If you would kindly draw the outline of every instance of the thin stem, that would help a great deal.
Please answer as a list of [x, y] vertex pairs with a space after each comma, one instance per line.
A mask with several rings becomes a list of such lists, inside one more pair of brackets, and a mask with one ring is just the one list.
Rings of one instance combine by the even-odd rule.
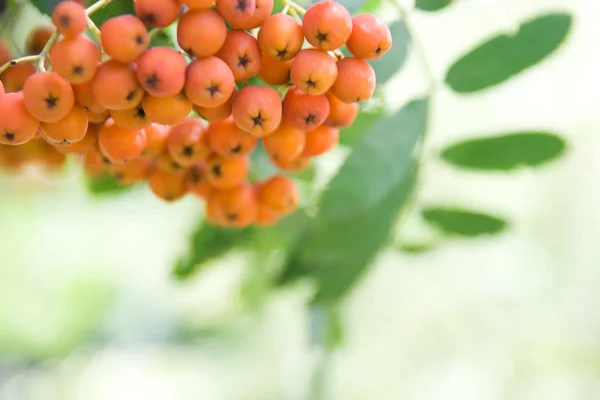
[[290, 10], [290, 5], [288, 2], [284, 7], [282, 11], [280, 12], [284, 14], [288, 14], [289, 8]]
[[99, 29], [92, 19], [88, 16], [90, 15], [86, 15], [87, 22], [88, 28], [92, 33], [98, 40], [100, 43], [100, 37], [101, 33]]
[[150, 30], [148, 34], [149, 38], [152, 39], [158, 34], [162, 32], [162, 29], [158, 28], [153, 28], [155, 29]]
[[113, 1], [114, 0], [99, 0], [91, 6], [86, 9], [86, 13], [89, 15], [90, 15], [107, 5]]
[[57, 30], [56, 29], [44, 47], [39, 55], [38, 64], [38, 70], [44, 72], [46, 71], [45, 66], [45, 60], [52, 46], [53, 46], [57, 39], [59, 35]]
[[40, 56], [38, 55], [30, 55], [32, 56], [27, 56], [15, 59], [11, 61], [6, 63], [0, 67], [0, 74], [1, 74], [11, 67], [15, 65], [20, 63], [31, 62], [36, 62], [38, 61]]

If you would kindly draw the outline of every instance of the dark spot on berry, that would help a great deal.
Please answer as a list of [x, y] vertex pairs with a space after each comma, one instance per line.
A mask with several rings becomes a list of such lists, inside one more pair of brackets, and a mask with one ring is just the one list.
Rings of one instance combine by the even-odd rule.
[[247, 54], [246, 54], [241, 57], [238, 57], [238, 67], [242, 66], [240, 67], [246, 68], [250, 63], [250, 61]]
[[151, 76], [146, 79], [146, 86], [147, 86], [152, 89], [155, 89], [159, 83], [159, 79], [155, 72]]
[[328, 40], [328, 34], [324, 33], [318, 32], [316, 37], [319, 42], [324, 42]]
[[219, 85], [216, 85], [214, 84], [205, 89], [210, 93], [212, 99], [220, 90], [219, 89]]
[[83, 108], [87, 111], [89, 111], [89, 107], [85, 106]]
[[59, 21], [60, 25], [65, 26], [63, 27], [68, 27], [70, 24], [70, 20], [69, 16], [65, 15], [63, 15], [59, 17]]
[[190, 179], [192, 183], [196, 184], [200, 182], [201, 181], [201, 177], [197, 170], [193, 169], [190, 172]]
[[181, 167], [177, 162], [173, 161], [172, 160], [171, 165], [174, 169], [181, 169]]
[[376, 54], [379, 55], [381, 54], [382, 50], [380, 47], [377, 47], [377, 49], [375, 51]]
[[106, 156], [102, 156], [101, 160], [103, 164], [107, 164], [105, 165], [111, 164], [111, 162]]
[[287, 45], [286, 48], [285, 48], [281, 50], [277, 50], [277, 57], [281, 59], [282, 61], [285, 60], [286, 57], [288, 53], [287, 49]]
[[183, 147], [182, 154], [185, 157], [192, 157], [194, 154], [194, 150], [192, 146], [189, 146], [187, 145]]
[[231, 148], [230, 147], [230, 152], [234, 154], [237, 154], [241, 152], [242, 150], [242, 146], [239, 144], [235, 146]]
[[316, 115], [309, 113], [304, 119], [307, 125], [311, 124], [312, 122], [313, 124], [316, 119]]
[[215, 164], [214, 166], [213, 164], [212, 171], [213, 175], [214, 175], [217, 177], [222, 177], [222, 172], [221, 165], [219, 164]]
[[47, 109], [53, 109], [57, 107], [58, 99], [59, 101], [58, 97], [51, 95], [50, 95], [43, 100], [46, 102]]
[[114, 174], [114, 178], [119, 181], [123, 180], [125, 178], [125, 174], [122, 172], [118, 172]]
[[15, 140], [15, 134], [10, 132], [5, 132], [3, 136], [7, 141], [11, 142]]
[[227, 214], [227, 218], [228, 220], [233, 222], [237, 220], [237, 215], [235, 214]]
[[11, 62], [10, 60], [10, 65], [13, 66], [17, 64], [17, 62], [13, 60]]
[[245, 12], [246, 8], [247, 10], [248, 5], [246, 0], [238, 0], [237, 2], [236, 9], [242, 12]]
[[152, 13], [147, 13], [149, 14], [143, 14], [140, 18], [144, 23], [144, 24], [148, 26], [152, 26], [156, 24], [157, 20], [156, 16]]
[[144, 39], [141, 35], [137, 35], [134, 39], [136, 44], [140, 46], [144, 45], [145, 44], [145, 40]]
[[138, 90], [134, 89], [127, 94], [126, 99], [126, 100], [130, 101], [134, 100], [134, 99], [136, 95], [137, 91]]
[[146, 114], [144, 109], [142, 107], [138, 107], [136, 111], [136, 116], [140, 118], [140, 119], [144, 119], [146, 118]]
[[316, 88], [316, 82], [309, 78], [305, 83], [308, 88]]
[[170, 201], [169, 202], [174, 200], [174, 196], [171, 194], [169, 193], [165, 195], [164, 198], [166, 201]]
[[72, 70], [73, 74], [76, 75], [82, 75], [84, 73], [84, 69], [83, 66], [79, 65], [80, 66], [74, 66]]
[[260, 112], [259, 112], [257, 116], [255, 117], [251, 117], [252, 120], [254, 125], [253, 127], [262, 126], [262, 125], [264, 122], [264, 120]]

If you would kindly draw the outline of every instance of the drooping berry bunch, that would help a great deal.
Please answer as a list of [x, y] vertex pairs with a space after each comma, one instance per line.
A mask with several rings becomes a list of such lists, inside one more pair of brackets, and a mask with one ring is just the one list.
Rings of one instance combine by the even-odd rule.
[[[164, 200], [175, 201], [190, 192], [206, 200], [206, 215], [210, 221], [221, 226], [244, 227], [252, 224], [269, 225], [295, 210], [299, 202], [298, 188], [284, 171], [297, 171], [309, 165], [311, 159], [330, 151], [338, 142], [340, 128], [351, 126], [358, 112], [359, 102], [372, 98], [376, 84], [375, 72], [368, 61], [382, 57], [391, 47], [390, 29], [379, 19], [367, 13], [352, 17], [342, 5], [332, 0], [320, 1], [306, 10], [288, 1], [282, 13], [272, 14], [274, 0], [135, 0], [136, 15], [121, 15], [108, 20], [98, 29], [87, 16], [112, 0], [101, 0], [86, 10], [78, 1], [61, 1], [51, 15], [55, 30], [41, 27], [32, 32], [27, 45], [29, 55], [0, 67], [0, 164], [14, 167], [33, 160], [54, 166], [62, 163], [66, 155], [80, 156], [87, 175], [112, 174], [122, 185], [131, 185], [146, 179], [152, 192]], [[250, 156], [261, 140], [273, 164], [284, 172], [261, 182], [249, 182]], [[153, 33], [176, 22], [178, 48], [150, 46]], [[6, 49], [0, 42], [0, 65], [11, 59]], [[85, 35], [86, 30], [97, 36], [96, 41]], [[345, 57], [340, 50], [345, 47], [352, 56]]]

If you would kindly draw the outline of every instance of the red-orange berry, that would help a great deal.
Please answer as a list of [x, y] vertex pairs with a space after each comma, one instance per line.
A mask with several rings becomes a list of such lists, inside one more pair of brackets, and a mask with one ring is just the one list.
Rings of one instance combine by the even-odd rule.
[[106, 110], [99, 112], [95, 112], [91, 110], [87, 110], [88, 115], [88, 119], [90, 123], [102, 123], [107, 120], [110, 116], [110, 114], [109, 110], [104, 109]]
[[258, 187], [258, 196], [259, 202], [270, 209], [285, 215], [295, 211], [299, 204], [300, 196], [296, 183], [291, 179], [282, 175], [275, 175], [263, 183]]
[[94, 145], [85, 155], [83, 161], [83, 168], [87, 175], [94, 176], [98, 176], [102, 175], [107, 172], [108, 168], [111, 166], [111, 162], [103, 155], [97, 145]]
[[330, 108], [329, 103], [325, 95], [313, 96], [304, 93], [296, 87], [293, 87], [288, 90], [283, 102], [283, 120], [287, 123], [299, 130], [307, 132], [321, 125], [326, 119], [329, 114]]
[[0, 66], [4, 65], [12, 59], [12, 53], [4, 40], [0, 38]]
[[148, 176], [151, 164], [148, 160], [142, 158], [138, 158], [127, 162], [113, 165], [109, 169], [111, 174], [120, 185], [127, 186], [131, 186], [143, 180]]
[[246, 183], [237, 187], [226, 190], [217, 191], [209, 197], [209, 202], [217, 203], [213, 206], [218, 212], [216, 216], [217, 221], [222, 222], [224, 226], [239, 228], [244, 228], [254, 223], [258, 210], [258, 203], [255, 191], [251, 185]]
[[295, 159], [291, 160], [276, 159], [270, 158], [272, 163], [277, 167], [282, 170], [290, 172], [296, 172], [301, 171], [309, 167], [311, 162], [311, 158], [306, 156], [300, 156]]
[[347, 57], [338, 61], [338, 75], [336, 80], [330, 91], [341, 101], [348, 103], [366, 100], [371, 98], [374, 94], [376, 83], [376, 76], [374, 71], [370, 64], [365, 60], [352, 57]]
[[102, 113], [107, 109], [101, 105], [97, 100], [94, 95], [92, 87], [92, 81], [88, 81], [81, 84], [73, 84], [72, 87], [74, 92], [75, 98], [76, 103], [91, 111], [97, 113]]
[[251, 153], [255, 148], [258, 142], [258, 138], [241, 130], [234, 123], [232, 117], [223, 121], [210, 124], [206, 132], [208, 142], [212, 151], [225, 158], [236, 158], [245, 156]]
[[262, 55], [256, 39], [248, 33], [242, 30], [229, 30], [225, 42], [217, 54], [217, 57], [221, 58], [229, 67], [233, 73], [236, 82], [247, 80], [256, 75], [260, 69], [261, 59]]
[[146, 134], [147, 142], [142, 154], [146, 158], [153, 159], [157, 157], [166, 152], [167, 144], [167, 138], [169, 134], [169, 130], [166, 126], [158, 124], [152, 123], [145, 127], [144, 130]]
[[36, 72], [36, 68], [32, 64], [28, 63], [20, 63], [10, 67], [0, 75], [0, 80], [3, 82], [6, 93], [12, 93], [20, 91], [23, 89], [25, 81], [32, 75]]
[[191, 9], [206, 9], [212, 7], [214, 3], [214, 0], [180, 0], [181, 4], [186, 6]]
[[149, 94], [144, 97], [142, 101], [142, 105], [149, 121], [160, 124], [171, 125], [175, 125], [184, 121], [188, 116], [192, 110], [192, 103], [183, 93], [179, 93], [174, 96], [168, 97], [155, 97]]
[[4, 86], [5, 85], [1, 82], [3, 81], [0, 81], [0, 96], [5, 94], [6, 92]]
[[232, 115], [232, 110], [233, 98], [235, 95], [235, 91], [234, 94], [223, 104], [217, 107], [203, 107], [195, 105], [193, 107], [194, 112], [205, 120], [209, 122], [218, 122], [226, 119]]
[[306, 133], [306, 143], [302, 154], [305, 156], [312, 157], [318, 156], [330, 151], [339, 143], [339, 130], [340, 129], [322, 125], [311, 131]]
[[153, 28], [164, 28], [172, 24], [179, 17], [181, 6], [178, 0], [135, 0], [134, 5], [135, 11], [138, 17], [143, 21], [146, 26]]
[[182, 174], [186, 172], [186, 169], [174, 160], [168, 152], [165, 152], [152, 160], [154, 167], [163, 171], [175, 174]]
[[389, 28], [384, 22], [374, 15], [370, 14], [359, 14], [353, 18], [352, 32], [346, 44], [348, 49], [355, 57], [365, 59], [378, 59], [390, 50], [392, 46], [392, 36]]
[[104, 52], [118, 62], [125, 63], [129, 63], [138, 59], [146, 50], [150, 43], [150, 39], [144, 23], [138, 18], [132, 15], [125, 14], [115, 17], [109, 19], [103, 23], [100, 29], [100, 38]]
[[25, 106], [30, 114], [42, 122], [56, 122], [65, 117], [73, 107], [75, 101], [73, 89], [67, 81], [55, 72], [41, 72], [30, 76], [25, 83], [23, 89], [23, 95]]
[[256, 86], [246, 86], [237, 93], [233, 101], [232, 112], [234, 121], [239, 128], [258, 137], [266, 136], [275, 131], [281, 122], [282, 114], [282, 102], [277, 91], [270, 87]]
[[196, 164], [189, 169], [186, 174], [186, 179], [188, 190], [191, 193], [201, 198], [207, 199], [213, 192], [214, 188], [210, 184], [206, 176], [205, 165], [203, 164]]
[[[213, 9], [210, 8], [206, 9], [192, 9], [182, 15], [179, 20], [177, 27], [177, 38], [179, 46], [189, 54], [197, 58], [205, 58], [216, 54], [224, 44], [227, 34], [227, 29], [224, 19]], [[201, 31], [197, 27], [202, 27]]]
[[92, 82], [92, 88], [95, 97], [100, 104], [107, 109], [112, 110], [121, 110], [132, 109], [140, 103], [144, 95], [144, 91], [138, 82], [135, 72], [131, 64], [123, 64], [113, 60], [109, 60], [100, 65]]
[[46, 123], [42, 122], [40, 126], [43, 135], [49, 142], [56, 143], [63, 143], [67, 144], [77, 142], [83, 139], [88, 129], [88, 115], [85, 109], [79, 105], [75, 105], [65, 117], [54, 123]]
[[286, 14], [278, 13], [268, 17], [261, 26], [257, 39], [261, 50], [274, 60], [284, 61], [292, 59], [301, 49], [304, 42], [304, 36], [302, 26], [299, 21], [295, 18]]
[[100, 51], [93, 41], [83, 36], [79, 35], [71, 38], [64, 38], [52, 47], [49, 54], [50, 62], [54, 71], [73, 84], [85, 83], [93, 78], [99, 65], [100, 59]]
[[154, 168], [150, 172], [148, 176], [148, 184], [152, 192], [158, 197], [169, 202], [174, 202], [184, 197], [187, 193], [187, 187], [185, 179], [185, 175], [177, 173], [173, 173]]
[[256, 218], [254, 224], [261, 227], [269, 227], [274, 225], [281, 220], [282, 214], [276, 211], [271, 209], [264, 205], [259, 202], [258, 207]]
[[[274, 4], [273, 0], [216, 0], [216, 6], [217, 10], [230, 25], [235, 29], [251, 30], [260, 26], [272, 12]], [[255, 10], [251, 13], [247, 12], [252, 9]], [[242, 8], [246, 11], [241, 11]]]
[[30, 32], [27, 38], [25, 48], [26, 46], [26, 53], [32, 55], [41, 53], [41, 52], [53, 34], [55, 30], [55, 28], [51, 26], [35, 26]]
[[24, 102], [22, 93], [6, 93], [0, 97], [0, 144], [11, 145], [18, 145], [26, 143], [32, 139], [37, 134], [39, 127], [39, 121], [30, 115], [27, 111]]
[[186, 167], [193, 165], [206, 159], [210, 153], [210, 151], [207, 140], [205, 136], [206, 127], [201, 120], [194, 118], [188, 118], [179, 124], [172, 127], [167, 140], [167, 149], [172, 158], [180, 165]]
[[315, 96], [326, 93], [333, 85], [337, 76], [337, 59], [329, 54], [328, 52], [316, 49], [306, 49], [300, 51], [293, 60], [291, 68], [290, 75], [293, 84], [299, 89], [308, 94]]
[[300, 156], [304, 149], [306, 141], [306, 133], [295, 128], [283, 122], [276, 131], [263, 139], [264, 146], [269, 154], [273, 159], [292, 160]]
[[218, 189], [226, 189], [235, 188], [245, 182], [248, 176], [250, 168], [250, 163], [248, 157], [232, 158], [225, 158], [216, 154], [212, 154], [208, 159], [206, 163], [206, 172], [209, 183], [214, 187]]
[[315, 47], [324, 50], [334, 50], [343, 46], [349, 39], [352, 29], [352, 17], [346, 8], [336, 1], [330, 0], [324, 0], [316, 3], [309, 7], [302, 21], [304, 35], [309, 43]]
[[58, 150], [66, 154], [70, 154], [85, 155], [93, 148], [97, 147], [98, 130], [97, 126], [92, 124], [88, 124], [88, 128], [84, 136], [80, 141], [71, 143], [58, 143], [56, 146]]
[[290, 81], [290, 71], [293, 60], [281, 61], [273, 59], [263, 52], [262, 54], [261, 67], [257, 75], [266, 83], [272, 85], [287, 85]]
[[107, 157], [112, 163], [120, 163], [132, 160], [138, 157], [142, 152], [146, 144], [146, 136], [144, 130], [128, 130], [120, 128], [109, 118], [102, 126], [99, 131], [98, 140], [99, 147], [103, 155]]
[[343, 128], [351, 126], [357, 117], [359, 110], [359, 102], [347, 103], [343, 102], [330, 92], [325, 94], [330, 105], [330, 111], [326, 121], [325, 120], [325, 125], [332, 127]]
[[186, 76], [186, 62], [184, 56], [179, 52], [173, 49], [166, 47], [155, 47], [148, 50], [140, 57], [136, 63], [137, 67], [137, 77], [139, 82], [147, 92], [156, 97], [168, 97], [173, 96], [181, 92], [184, 88]]
[[126, 110], [112, 110], [110, 113], [111, 117], [116, 125], [120, 128], [128, 130], [139, 130], [144, 128], [150, 124], [150, 121], [147, 116], [142, 104], [138, 104], [135, 108]]
[[66, 37], [74, 37], [80, 35], [87, 27], [86, 10], [82, 5], [74, 1], [61, 1], [54, 9], [52, 15], [52, 21], [53, 23], [61, 34]]
[[188, 67], [186, 73], [185, 92], [188, 98], [196, 105], [209, 108], [221, 106], [228, 101], [235, 89], [235, 80], [232, 72], [224, 61], [216, 57], [212, 56], [207, 58], [193, 61]]

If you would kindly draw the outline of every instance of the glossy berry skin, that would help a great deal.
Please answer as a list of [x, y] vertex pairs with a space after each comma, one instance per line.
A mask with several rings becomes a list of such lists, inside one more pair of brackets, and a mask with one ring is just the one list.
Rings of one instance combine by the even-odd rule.
[[181, 6], [178, 0], [134, 0], [134, 6], [136, 14], [144, 23], [147, 27], [154, 28], [165, 28], [174, 22], [179, 16], [181, 10]]
[[218, 189], [229, 189], [237, 187], [247, 180], [250, 169], [250, 163], [248, 157], [232, 158], [225, 158], [213, 153], [206, 162], [206, 171], [208, 182], [214, 187]]
[[330, 111], [330, 105], [325, 95], [313, 96], [304, 93], [297, 88], [293, 87], [288, 90], [283, 102], [283, 121], [299, 130], [307, 132], [318, 127], [325, 122]]
[[61, 40], [52, 47], [49, 54], [50, 63], [54, 71], [72, 84], [82, 84], [91, 80], [96, 73], [100, 62], [100, 52], [97, 46], [92, 40], [80, 35], [70, 38], [65, 38]]
[[392, 36], [389, 27], [377, 17], [371, 14], [359, 14], [353, 18], [353, 24], [352, 33], [347, 42], [348, 49], [355, 57], [365, 59], [378, 59], [388, 52], [392, 46]]
[[113, 163], [123, 163], [137, 158], [142, 152], [146, 144], [146, 136], [144, 130], [129, 130], [123, 129], [117, 126], [111, 119], [104, 123], [100, 129], [98, 137], [98, 144], [101, 151], [104, 156]]
[[210, 151], [205, 133], [207, 129], [201, 120], [194, 118], [188, 118], [181, 123], [172, 127], [167, 140], [167, 149], [173, 160], [183, 167], [187, 167], [203, 161], [208, 157]]
[[53, 143], [64, 143], [68, 144], [77, 142], [83, 139], [88, 129], [88, 115], [85, 109], [79, 105], [75, 105], [64, 118], [54, 123], [42, 123], [41, 128], [44, 138]]
[[265, 147], [270, 156], [274, 159], [279, 160], [292, 160], [301, 155], [305, 147], [306, 141], [306, 133], [297, 129], [286, 123], [282, 123], [274, 133], [264, 138], [263, 141]]
[[50, 123], [58, 121], [66, 116], [72, 108], [75, 102], [74, 92], [70, 84], [63, 78], [55, 72], [42, 72], [31, 75], [26, 81], [23, 88], [23, 99], [28, 112], [34, 117], [41, 121]]
[[168, 202], [174, 202], [179, 200], [187, 194], [187, 186], [184, 174], [168, 172], [159, 169], [153, 168], [148, 175], [148, 185], [153, 193], [159, 198]]
[[22, 92], [16, 93], [8, 93], [0, 96], [0, 144], [9, 145], [20, 145], [28, 142], [33, 139], [39, 129], [39, 121], [28, 113], [25, 106]]
[[226, 103], [231, 97], [236, 87], [234, 75], [225, 62], [214, 56], [198, 60], [194, 60], [187, 68], [186, 74], [185, 91], [186, 96], [197, 106], [211, 108], [220, 106]]
[[283, 61], [291, 60], [301, 49], [304, 42], [304, 36], [301, 23], [295, 18], [286, 14], [278, 13], [268, 17], [260, 28], [257, 38], [261, 50], [268, 56], [274, 60]]
[[[199, 59], [215, 55], [221, 48], [225, 42], [227, 35], [227, 27], [222, 17], [213, 9], [205, 9], [199, 10], [194, 9], [186, 12], [180, 17], [177, 28], [177, 38], [179, 46], [189, 54]], [[202, 25], [201, 31], [197, 28]]]
[[316, 3], [309, 7], [302, 21], [304, 35], [309, 43], [315, 47], [324, 50], [334, 50], [343, 46], [348, 40], [351, 34], [352, 28], [352, 17], [346, 8], [336, 1], [330, 0], [324, 0]]
[[298, 207], [300, 196], [296, 183], [290, 178], [280, 175], [275, 175], [260, 185], [258, 189], [258, 198], [260, 203], [270, 209], [285, 215], [291, 213]]
[[207, 207], [212, 209], [207, 213], [220, 225], [236, 228], [243, 228], [249, 226], [255, 221], [258, 211], [258, 203], [255, 191], [252, 185], [246, 183], [237, 187], [224, 190], [216, 191], [208, 198]]
[[349, 103], [363, 101], [371, 98], [375, 92], [376, 84], [376, 76], [374, 70], [368, 62], [362, 59], [351, 57], [345, 57], [337, 62], [338, 72], [337, 78], [330, 91], [342, 102]]
[[273, 88], [260, 86], [246, 86], [237, 93], [233, 101], [232, 113], [234, 121], [238, 127], [244, 131], [259, 137], [264, 137], [275, 131], [281, 122], [282, 114], [282, 103], [278, 93]]
[[316, 96], [324, 94], [332, 87], [336, 80], [338, 72], [337, 59], [329, 54], [328, 52], [316, 49], [306, 49], [300, 51], [294, 59], [291, 66], [290, 75], [293, 84], [305, 93], [311, 95]]
[[80, 4], [74, 1], [61, 1], [54, 9], [52, 15], [52, 21], [62, 35], [66, 37], [75, 37], [83, 33], [87, 27], [86, 12], [84, 7]]
[[258, 138], [239, 129], [231, 117], [223, 121], [211, 123], [208, 128], [206, 133], [208, 142], [212, 151], [217, 154], [225, 158], [238, 158], [243, 157], [251, 153], [255, 148], [258, 142]]
[[101, 33], [100, 37], [103, 49], [113, 59], [122, 63], [129, 63], [138, 59], [148, 47], [150, 43], [150, 39], [146, 28], [141, 20], [135, 16], [126, 14], [108, 19], [100, 28]]
[[187, 64], [184, 56], [179, 52], [171, 48], [165, 47], [155, 47], [146, 51], [136, 62], [136, 74], [138, 81], [145, 91], [156, 97], [168, 97], [175, 96], [183, 90], [185, 84]]

